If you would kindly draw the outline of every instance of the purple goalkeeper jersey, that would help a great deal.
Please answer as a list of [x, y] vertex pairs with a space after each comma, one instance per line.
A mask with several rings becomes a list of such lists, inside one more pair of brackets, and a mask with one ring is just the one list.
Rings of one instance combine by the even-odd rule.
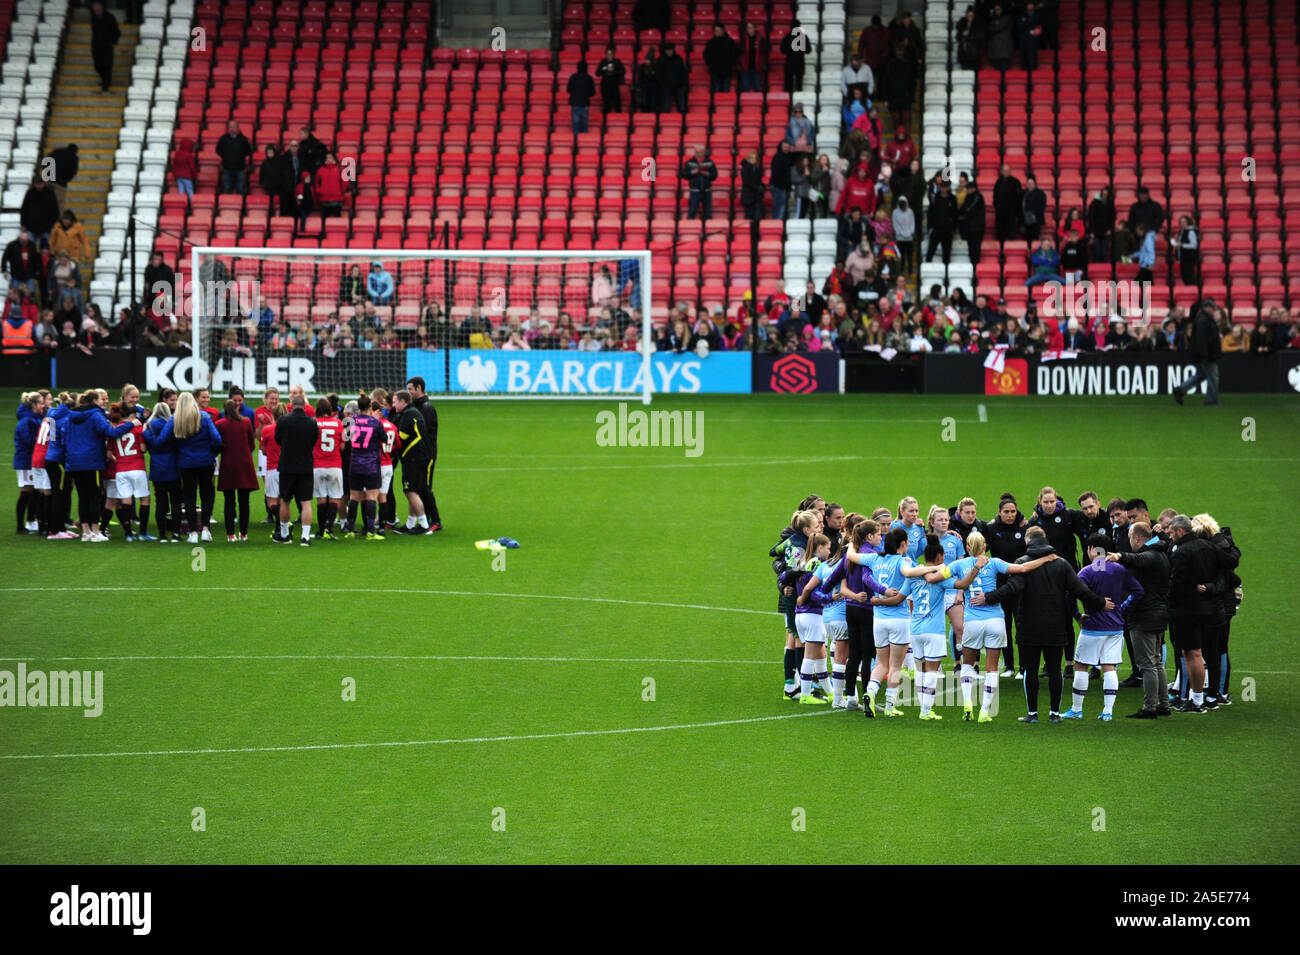
[[1124, 627], [1123, 612], [1130, 603], [1141, 598], [1144, 593], [1144, 588], [1127, 568], [1118, 563], [1108, 563], [1104, 561], [1094, 562], [1080, 571], [1077, 576], [1088, 588], [1101, 597], [1110, 599], [1116, 609], [1091, 611], [1084, 616], [1081, 625], [1082, 629], [1099, 633], [1120, 633]]
[[349, 432], [349, 445], [350, 449], [349, 472], [353, 474], [378, 474], [380, 467], [380, 456], [384, 439], [383, 425], [380, 420], [365, 414], [359, 414], [352, 417]]

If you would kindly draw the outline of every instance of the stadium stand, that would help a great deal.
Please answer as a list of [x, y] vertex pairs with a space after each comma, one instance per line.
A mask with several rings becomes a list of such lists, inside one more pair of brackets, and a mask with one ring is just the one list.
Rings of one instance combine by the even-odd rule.
[[[39, 162], [66, 11], [66, 5], [49, 0], [25, 4], [19, 13], [13, 0], [0, 0], [0, 53], [3, 57], [3, 70], [0, 74], [0, 174], [3, 178], [3, 208], [18, 210]], [[19, 229], [20, 219], [16, 211], [0, 213], [0, 234], [11, 238]]]

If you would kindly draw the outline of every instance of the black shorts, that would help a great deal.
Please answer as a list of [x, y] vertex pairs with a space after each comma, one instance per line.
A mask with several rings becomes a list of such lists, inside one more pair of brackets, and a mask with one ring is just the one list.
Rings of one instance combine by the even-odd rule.
[[380, 474], [376, 471], [371, 473], [357, 472], [350, 473], [348, 477], [348, 491], [376, 491], [381, 488], [382, 482]]
[[292, 473], [280, 471], [280, 499], [284, 501], [293, 500], [300, 504], [311, 501], [313, 497], [314, 477], [313, 473]]
[[430, 460], [419, 462], [402, 461], [402, 482], [403, 492], [421, 494], [429, 492], [434, 462]]
[[1204, 645], [1204, 635], [1207, 618], [1198, 616], [1180, 616], [1177, 620], [1177, 637], [1176, 646], [1180, 653], [1202, 650]]

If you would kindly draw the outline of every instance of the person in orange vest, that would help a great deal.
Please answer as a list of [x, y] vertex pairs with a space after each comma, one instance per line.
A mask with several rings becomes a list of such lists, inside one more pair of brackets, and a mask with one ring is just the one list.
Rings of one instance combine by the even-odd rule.
[[4, 307], [4, 319], [0, 326], [3, 332], [2, 348], [5, 355], [16, 355], [33, 354], [35, 350], [33, 332], [40, 313], [37, 308], [29, 299], [22, 296], [17, 288], [11, 288], [6, 299]]

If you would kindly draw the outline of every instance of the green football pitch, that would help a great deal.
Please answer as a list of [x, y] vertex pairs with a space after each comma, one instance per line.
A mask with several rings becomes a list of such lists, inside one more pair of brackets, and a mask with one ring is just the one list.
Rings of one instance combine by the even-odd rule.
[[[604, 447], [596, 441], [598, 402], [441, 402], [437, 493], [446, 529], [436, 536], [275, 547], [260, 524], [246, 544], [218, 540], [203, 547], [114, 541], [94, 547], [13, 535], [14, 475], [4, 478], [0, 559], [0, 671], [102, 671], [102, 715], [61, 707], [0, 707], [0, 863], [652, 862], [1091, 863], [1300, 863], [1300, 823], [1294, 810], [1300, 729], [1294, 574], [1285, 563], [1300, 476], [1300, 398], [1227, 396], [1219, 409], [1164, 400], [881, 396], [665, 398], [652, 408], [703, 413], [701, 455], [678, 448]], [[781, 693], [782, 626], [767, 552], [801, 498], [812, 492], [861, 512], [915, 495], [923, 508], [972, 495], [987, 518], [1005, 489], [1027, 506], [1046, 483], [1071, 502], [1085, 489], [1213, 515], [1235, 531], [1246, 598], [1232, 632], [1234, 706], [1204, 715], [1133, 722], [1141, 690], [1122, 689], [1113, 724], [1098, 723], [1101, 686], [1092, 682], [1083, 723], [1019, 725], [1025, 701], [1015, 680], [1001, 680], [1001, 710], [993, 725], [963, 724], [959, 706], [940, 706], [943, 723], [876, 719], [785, 703]], [[522, 543], [500, 559], [473, 542], [504, 534]]]

